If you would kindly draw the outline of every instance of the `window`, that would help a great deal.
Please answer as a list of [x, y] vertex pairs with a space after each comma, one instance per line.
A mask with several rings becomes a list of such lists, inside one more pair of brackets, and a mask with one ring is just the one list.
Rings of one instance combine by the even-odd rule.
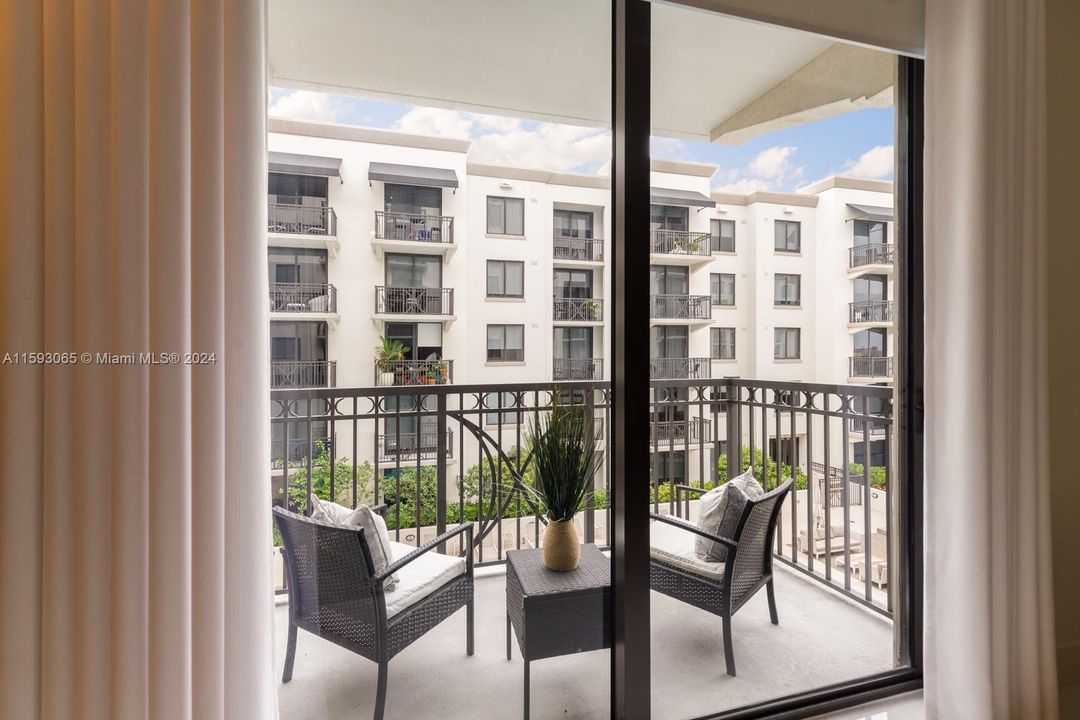
[[735, 221], [731, 220], [717, 219], [711, 220], [711, 252], [735, 252]]
[[487, 297], [508, 297], [519, 298], [523, 297], [523, 284], [524, 262], [518, 261], [487, 260]]
[[587, 359], [593, 357], [593, 329], [589, 327], [555, 327], [554, 332], [554, 359]]
[[[884, 467], [888, 464], [886, 440], [872, 440], [870, 443], [870, 463], [871, 467]], [[860, 465], [865, 465], [865, 442], [859, 441], [853, 444], [853, 462]]]
[[268, 253], [269, 283], [296, 283], [314, 285], [325, 285], [328, 279], [327, 268], [327, 250], [315, 249], [269, 248]]
[[553, 217], [554, 235], [558, 237], [567, 237], [593, 239], [593, 229], [594, 215], [590, 212], [563, 210], [555, 209]]
[[883, 302], [887, 300], [887, 276], [880, 274], [863, 275], [853, 280], [854, 302]]
[[555, 269], [553, 275], [553, 296], [558, 299], [584, 299], [593, 297], [593, 271], [586, 270]]
[[652, 295], [689, 295], [689, 269], [685, 267], [652, 265], [650, 269], [651, 284], [650, 291]]
[[[499, 410], [503, 408], [519, 408], [515, 393], [509, 392], [485, 393], [483, 400], [484, 408]], [[488, 425], [515, 425], [520, 423], [520, 410], [512, 409], [499, 412], [484, 412], [484, 422]]]
[[487, 361], [492, 362], [520, 362], [524, 360], [523, 346], [524, 342], [524, 325], [487, 325]]
[[797, 306], [801, 304], [801, 276], [797, 274], [785, 274], [777, 273], [774, 278], [774, 305]]
[[720, 328], [711, 328], [711, 358], [716, 359], [731, 360], [735, 359], [735, 328], [725, 327]]
[[732, 306], [735, 305], [735, 274], [723, 273], [717, 274], [715, 273], [711, 275], [711, 304], [716, 305]]
[[853, 220], [854, 245], [882, 244], [887, 244], [887, 223], [878, 221], [860, 220]]
[[657, 230], [688, 231], [689, 208], [677, 206], [650, 205], [650, 229]]
[[791, 360], [800, 359], [801, 329], [797, 328], [774, 328], [774, 359], [787, 360]]
[[779, 252], [789, 252], [796, 253], [801, 252], [801, 223], [797, 221], [788, 221], [776, 220], [774, 223], [774, 249]]
[[857, 357], [885, 357], [887, 354], [887, 331], [882, 328], [872, 328], [858, 332], [853, 336], [854, 348], [854, 355]]
[[384, 203], [386, 212], [429, 216], [441, 216], [442, 188], [426, 187], [386, 183], [384, 191]]
[[387, 253], [385, 257], [385, 274], [386, 286], [394, 288], [425, 288], [434, 289], [441, 288], [442, 282], [442, 259], [436, 255], [422, 255], [391, 253]]
[[659, 483], [673, 482], [680, 485], [686, 481], [685, 453], [678, 451], [659, 451], [651, 454], [652, 460], [652, 481]]
[[512, 235], [524, 235], [524, 199], [520, 198], [499, 197], [489, 196], [487, 200], [487, 233], [491, 234]]
[[268, 183], [268, 192], [272, 203], [286, 204], [324, 206], [328, 198], [328, 178], [318, 176], [296, 175], [270, 172]]
[[680, 359], [688, 357], [688, 326], [653, 326], [651, 330], [652, 340], [651, 357], [657, 359]]

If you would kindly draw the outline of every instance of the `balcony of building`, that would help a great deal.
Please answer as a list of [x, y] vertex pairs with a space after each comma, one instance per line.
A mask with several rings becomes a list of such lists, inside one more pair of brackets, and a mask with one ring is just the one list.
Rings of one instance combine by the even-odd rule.
[[863, 356], [851, 356], [849, 360], [849, 380], [860, 382], [882, 382], [890, 380], [893, 376], [893, 357]]
[[422, 253], [441, 255], [446, 263], [456, 250], [454, 231], [454, 216], [447, 216], [381, 211], [375, 211], [374, 220], [374, 228], [371, 234], [373, 251], [379, 259], [386, 252]]
[[401, 287], [376, 286], [373, 319], [378, 322], [386, 321], [409, 322], [442, 322], [445, 328], [456, 319], [454, 312], [454, 290], [450, 288]]
[[650, 262], [669, 265], [684, 265], [693, 267], [703, 265], [711, 261], [711, 251], [710, 247], [711, 235], [707, 232], [700, 232], [655, 228], [650, 230]]
[[710, 295], [673, 295], [650, 295], [650, 314], [653, 324], [660, 325], [670, 324], [699, 326], [708, 325], [711, 321], [712, 304]]
[[603, 358], [563, 358], [555, 357], [553, 361], [553, 380], [558, 382], [577, 381], [598, 381], [603, 379]]
[[553, 312], [552, 319], [554, 325], [602, 325], [604, 321], [603, 300], [598, 298], [554, 298], [553, 303]]
[[691, 446], [711, 440], [711, 422], [708, 418], [698, 417], [674, 420], [654, 419], [650, 424], [650, 444], [654, 450], [666, 450], [674, 448], [683, 448], [689, 445]]
[[587, 266], [591, 267], [602, 266], [604, 262], [604, 240], [590, 237], [580, 237], [556, 233], [553, 239], [553, 252], [552, 257], [554, 265], [577, 266]]
[[337, 234], [337, 218], [334, 208], [326, 205], [324, 200], [316, 198], [304, 198], [308, 204], [285, 203], [279, 202], [277, 195], [270, 195], [268, 201], [268, 243], [278, 247], [327, 249], [332, 255], [336, 255], [340, 248], [340, 244]]
[[853, 278], [868, 273], [892, 273], [894, 265], [894, 244], [885, 244], [872, 243], [868, 244], [857, 245], [849, 249], [849, 276]]
[[709, 358], [650, 358], [650, 377], [655, 380], [693, 380], [708, 379], [711, 374], [711, 362]]
[[376, 361], [374, 365], [374, 386], [379, 387], [433, 385], [444, 385], [453, 383], [454, 361], [446, 359], [406, 360], [392, 361]]
[[271, 389], [306, 388], [333, 388], [336, 384], [336, 361], [319, 360], [311, 361], [271, 361]]
[[390, 469], [398, 470], [404, 463], [414, 463], [429, 464], [436, 461], [441, 450], [448, 460], [454, 458], [454, 434], [452, 430], [446, 430], [445, 444], [440, 447], [437, 432], [385, 432], [377, 437], [377, 456], [379, 463]]
[[885, 327], [892, 327], [894, 320], [894, 305], [893, 301], [872, 300], [874, 301], [861, 301], [849, 303], [849, 326], [853, 329], [861, 329], [872, 326]]
[[339, 319], [337, 304], [337, 291], [333, 284], [325, 283], [307, 283], [271, 282], [269, 287], [270, 293], [270, 320], [321, 320], [335, 325]]

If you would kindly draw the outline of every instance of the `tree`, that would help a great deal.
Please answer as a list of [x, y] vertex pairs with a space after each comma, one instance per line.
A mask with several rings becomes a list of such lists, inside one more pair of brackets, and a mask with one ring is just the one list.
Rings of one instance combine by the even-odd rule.
[[[342, 457], [336, 458], [333, 464], [334, 497], [330, 497], [331, 463], [328, 444], [320, 440], [316, 444], [318, 454], [312, 459], [311, 476], [311, 492], [320, 498], [329, 500], [348, 507], [354, 507], [359, 504], [372, 502], [371, 486], [372, 468], [369, 462], [365, 461], [357, 465], [357, 491], [355, 501], [352, 494], [353, 482], [353, 467], [348, 458]], [[301, 514], [307, 514], [308, 502], [307, 468], [305, 462], [302, 467], [291, 468], [289, 472], [288, 489], [289, 508]]]

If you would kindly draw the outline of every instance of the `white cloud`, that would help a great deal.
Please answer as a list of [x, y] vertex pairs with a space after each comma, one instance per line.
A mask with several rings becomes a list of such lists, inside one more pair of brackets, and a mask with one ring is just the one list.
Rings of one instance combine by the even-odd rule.
[[687, 146], [683, 141], [678, 139], [659, 136], [650, 136], [650, 155], [654, 157], [673, 159], [689, 159], [690, 155]]
[[718, 192], [741, 194], [747, 194], [759, 191], [791, 190], [802, 183], [805, 173], [805, 167], [794, 164], [794, 157], [797, 151], [796, 146], [775, 146], [759, 152], [742, 170], [732, 170], [722, 173], [718, 172], [714, 178], [726, 180], [712, 189]]
[[847, 175], [863, 178], [884, 178], [892, 175], [894, 170], [894, 145], [884, 145], [875, 147], [865, 152], [855, 161], [849, 161], [842, 172]]
[[748, 167], [751, 174], [758, 177], [772, 179], [777, 179], [789, 174], [794, 170], [791, 161], [791, 156], [797, 151], [795, 146], [776, 146], [763, 151], [756, 156], [750, 163]]
[[767, 191], [773, 189], [773, 185], [769, 181], [759, 178], [742, 178], [731, 182], [711, 188], [716, 192], [736, 194], [748, 194], [759, 191]]
[[280, 96], [269, 103], [268, 110], [268, 116], [291, 119], [326, 122], [337, 122], [337, 104], [331, 95], [304, 90], [300, 90]]
[[397, 120], [392, 129], [418, 134], [432, 135], [461, 138], [468, 138], [475, 123], [474, 116], [460, 111], [425, 107], [414, 107]]

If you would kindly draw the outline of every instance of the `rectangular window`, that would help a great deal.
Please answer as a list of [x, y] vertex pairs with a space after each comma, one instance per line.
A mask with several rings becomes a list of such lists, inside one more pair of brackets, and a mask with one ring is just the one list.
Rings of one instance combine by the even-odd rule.
[[553, 273], [553, 294], [556, 299], [580, 299], [593, 298], [593, 271], [586, 270], [555, 269]]
[[650, 291], [652, 295], [689, 295], [689, 269], [685, 267], [656, 265], [650, 265], [651, 284]]
[[864, 220], [857, 219], [853, 221], [854, 245], [883, 244], [887, 244], [887, 225], [885, 222]]
[[728, 273], [715, 273], [710, 276], [711, 284], [711, 303], [714, 305], [731, 306], [735, 305], [735, 275]]
[[654, 205], [650, 205], [650, 230], [667, 230], [684, 232], [688, 230], [689, 207]]
[[801, 304], [801, 276], [797, 274], [784, 274], [778, 273], [775, 276], [774, 289], [774, 305], [797, 306]]
[[688, 326], [653, 326], [651, 330], [652, 340], [651, 357], [655, 359], [680, 359], [688, 357]]
[[271, 203], [303, 205], [309, 205], [319, 207], [325, 206], [328, 198], [328, 178], [317, 176], [298, 175], [269, 172], [268, 192]]
[[424, 187], [386, 183], [384, 190], [384, 204], [386, 212], [414, 215], [431, 216], [441, 216], [442, 194], [442, 189], [434, 187]]
[[524, 198], [518, 198], [487, 196], [487, 233], [505, 235], [524, 235]]
[[854, 355], [857, 357], [883, 357], [887, 356], [887, 331], [883, 328], [870, 328], [872, 329], [863, 330], [854, 334], [853, 341]]
[[879, 274], [863, 275], [857, 278], [853, 282], [854, 302], [883, 302], [888, 299], [887, 290], [887, 276]]
[[[516, 399], [515, 393], [502, 392], [484, 394], [483, 402], [485, 408], [497, 410], [494, 412], [486, 412], [484, 422], [488, 425], [515, 425], [520, 423], [520, 411]], [[500, 410], [503, 408], [515, 408], [510, 410]]]
[[487, 325], [487, 361], [492, 362], [520, 362], [524, 360], [524, 325]]
[[774, 359], [785, 360], [791, 360], [800, 359], [801, 330], [798, 328], [774, 328]]
[[792, 221], [774, 220], [774, 249], [779, 252], [787, 252], [796, 253], [801, 252], [801, 223], [797, 221]]
[[711, 328], [711, 357], [715, 359], [731, 360], [735, 359], [735, 328], [724, 327], [716, 328]]
[[722, 219], [713, 219], [711, 222], [711, 252], [735, 252], [735, 221]]
[[442, 287], [442, 258], [436, 255], [421, 255], [394, 253], [387, 253], [385, 257], [385, 282], [388, 287], [397, 288], [420, 288], [437, 289]]
[[590, 239], [594, 237], [593, 230], [594, 214], [589, 212], [555, 209], [553, 216], [554, 235], [558, 237], [566, 237]]
[[[870, 448], [870, 463], [871, 467], [885, 467], [888, 463], [886, 440], [873, 440], [869, 442]], [[852, 451], [852, 458], [854, 463], [861, 465], [865, 465], [865, 447], [866, 443], [861, 441], [853, 443]], [[857, 483], [861, 478], [854, 478]]]
[[487, 260], [487, 297], [498, 297], [519, 298], [523, 297], [523, 285], [524, 261]]

